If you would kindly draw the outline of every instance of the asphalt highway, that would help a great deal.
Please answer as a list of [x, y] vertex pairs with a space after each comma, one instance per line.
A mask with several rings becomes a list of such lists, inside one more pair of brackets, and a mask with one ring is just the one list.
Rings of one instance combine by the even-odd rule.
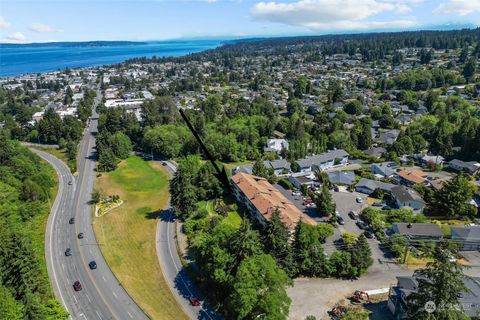
[[[143, 320], [148, 318], [119, 283], [104, 259], [100, 250], [101, 243], [97, 243], [92, 225], [92, 213], [91, 196], [95, 175], [95, 135], [97, 131], [97, 121], [98, 115], [94, 112], [78, 149], [78, 177], [74, 178], [65, 164], [50, 154], [36, 150], [32, 150], [51, 164], [57, 172], [59, 179], [59, 187], [56, 199], [52, 207], [47, 226], [45, 250], [48, 271], [56, 296], [71, 315], [71, 319], [104, 320], [110, 319]], [[82, 284], [82, 290], [77, 292], [73, 290], [73, 283], [78, 280]], [[88, 265], [90, 261], [96, 261], [97, 269], [91, 270]], [[72, 255], [67, 257], [64, 251], [71, 247]], [[68, 223], [71, 217], [75, 218], [74, 224]], [[100, 101], [102, 95], [98, 94], [96, 104]], [[77, 238], [79, 233], [85, 234], [82, 239]]]
[[[173, 208], [168, 204], [157, 225], [156, 240], [156, 248], [159, 261], [163, 274], [177, 299], [188, 316], [193, 319], [203, 319], [216, 320], [221, 318], [206, 301], [203, 296], [196, 288], [182, 264], [177, 249], [176, 242], [175, 221]], [[177, 169], [171, 162], [165, 161], [161, 161], [171, 178]], [[202, 301], [201, 306], [192, 306], [188, 298], [192, 296]]]

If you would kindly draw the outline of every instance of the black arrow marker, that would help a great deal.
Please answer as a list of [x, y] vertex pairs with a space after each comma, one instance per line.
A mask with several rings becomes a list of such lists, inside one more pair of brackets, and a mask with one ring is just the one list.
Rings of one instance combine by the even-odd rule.
[[231, 192], [231, 186], [224, 167], [223, 167], [221, 171], [220, 169], [202, 141], [198, 134], [193, 127], [181, 108], [179, 111], [183, 119], [186, 123], [188, 127], [193, 134], [196, 139], [204, 152], [209, 161], [211, 162], [213, 166], [216, 171], [216, 173], [214, 173], [215, 177], [221, 182], [224, 187], [226, 191]]

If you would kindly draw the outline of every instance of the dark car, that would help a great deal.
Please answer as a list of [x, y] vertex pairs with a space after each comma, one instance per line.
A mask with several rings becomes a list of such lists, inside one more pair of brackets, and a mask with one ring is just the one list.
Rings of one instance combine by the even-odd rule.
[[71, 180], [68, 182], [68, 185], [72, 185], [73, 184]]
[[80, 282], [78, 280], [74, 282], [73, 287], [75, 291], [80, 291], [82, 290], [82, 286]]
[[372, 204], [372, 206], [377, 207], [383, 207], [384, 205], [384, 203], [380, 202], [376, 202]]
[[362, 221], [357, 221], [356, 224], [360, 229], [364, 230], [366, 228], [366, 224]]
[[91, 261], [89, 264], [89, 268], [92, 270], [97, 268], [97, 265], [95, 261]]
[[65, 256], [71, 256], [72, 255], [71, 250], [71, 248], [67, 248], [65, 251]]
[[386, 205], [382, 207], [382, 210], [391, 210], [392, 208], [390, 206]]
[[200, 306], [201, 304], [200, 300], [199, 299], [192, 296], [191, 297], [190, 295], [189, 300], [192, 306]]
[[75, 218], [73, 217], [69, 219], [69, 224], [74, 224], [75, 222]]
[[344, 225], [345, 223], [344, 219], [340, 216], [337, 216], [337, 221], [340, 225]]
[[163, 167], [164, 166], [167, 166], [167, 163], [166, 162], [162, 162]]
[[357, 213], [354, 211], [350, 211], [348, 214], [350, 217], [351, 218], [354, 220], [357, 220], [359, 217], [358, 213]]
[[339, 188], [340, 187], [336, 186], [333, 188], [335, 192], [339, 192]]
[[78, 235], [78, 239], [83, 239], [84, 237], [84, 233], [79, 233]]
[[365, 237], [369, 239], [373, 239], [374, 237], [374, 233], [372, 231], [368, 230], [364, 232]]

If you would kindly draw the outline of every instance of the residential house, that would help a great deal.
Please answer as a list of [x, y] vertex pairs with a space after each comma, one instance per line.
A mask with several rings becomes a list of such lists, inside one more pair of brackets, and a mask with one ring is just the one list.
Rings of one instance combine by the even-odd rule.
[[451, 239], [457, 242], [460, 246], [460, 251], [480, 251], [480, 226], [468, 226], [464, 227], [451, 227]]
[[297, 162], [300, 167], [300, 172], [307, 173], [314, 171], [316, 169], [324, 170], [332, 167], [337, 164], [346, 164], [348, 161], [348, 153], [340, 148], [336, 150], [332, 150], [325, 153], [320, 154], [311, 156], [307, 156], [306, 158], [298, 160]]
[[[408, 302], [408, 297], [413, 293], [417, 292], [419, 288], [419, 282], [417, 277], [399, 276], [397, 279], [397, 285], [390, 289], [387, 306], [396, 319], [403, 319], [407, 318]], [[467, 289], [466, 291], [461, 293], [458, 302], [463, 308], [464, 312], [470, 317], [474, 317], [480, 314], [480, 277], [469, 277], [463, 278], [463, 283]]]
[[287, 160], [283, 159], [275, 159], [277, 160], [265, 161], [264, 162], [264, 166], [268, 169], [273, 169], [275, 175], [278, 176], [290, 172], [290, 164]]
[[300, 189], [302, 185], [306, 185], [308, 187], [314, 185], [314, 181], [306, 176], [288, 176], [287, 178], [289, 182], [291, 182], [294, 187], [298, 189]]
[[463, 171], [469, 174], [474, 175], [479, 172], [480, 172], [480, 163], [474, 161], [466, 162], [456, 159], [454, 159], [449, 162], [450, 167], [453, 169], [457, 171]]
[[287, 140], [283, 139], [268, 139], [267, 141], [267, 145], [268, 146], [264, 147], [264, 152], [280, 152], [283, 150], [288, 150], [289, 148], [289, 144]]
[[234, 195], [239, 203], [244, 204], [250, 213], [253, 220], [261, 225], [265, 226], [267, 221], [271, 219], [272, 213], [277, 209], [280, 213], [280, 218], [293, 234], [296, 226], [300, 220], [306, 223], [314, 225], [317, 222], [302, 212], [276, 188], [269, 183], [266, 179], [240, 172], [237, 172], [232, 178], [232, 187]]
[[335, 184], [346, 185], [352, 185], [355, 181], [355, 175], [353, 171], [336, 171], [332, 172], [328, 172], [328, 177], [331, 183]]
[[396, 172], [396, 176], [393, 179], [404, 185], [409, 186], [413, 186], [419, 184], [424, 184], [428, 183], [426, 178], [428, 174], [427, 173], [422, 171], [423, 170], [400, 170]]
[[380, 158], [385, 154], [387, 150], [385, 148], [381, 147], [375, 147], [367, 150], [363, 150], [364, 153], [371, 156], [378, 158]]
[[438, 155], [439, 156], [431, 155], [417, 155], [417, 158], [424, 166], [428, 164], [429, 163], [433, 163], [441, 167], [443, 164], [445, 160], [442, 156]]
[[392, 188], [396, 187], [396, 185], [379, 181], [363, 178], [361, 178], [357, 183], [355, 187], [355, 191], [367, 194], [371, 194], [372, 193], [377, 189], [379, 189], [385, 192], [391, 192]]
[[400, 131], [396, 129], [389, 129], [391, 130], [386, 130], [380, 133], [378, 139], [378, 141], [384, 144], [389, 145], [393, 144], [397, 139], [400, 133]]
[[425, 206], [425, 202], [424, 201], [418, 192], [414, 190], [404, 186], [396, 186], [391, 189], [391, 194], [394, 201], [398, 208], [403, 208], [405, 207], [410, 208], [416, 211], [422, 212]]
[[397, 164], [394, 162], [383, 162], [381, 163], [375, 163], [371, 165], [371, 171], [373, 174], [381, 176], [383, 178], [388, 178], [394, 176], [395, 173], [398, 168]]
[[438, 241], [443, 239], [443, 232], [437, 224], [431, 223], [394, 223], [392, 226], [392, 230], [394, 233], [402, 235], [413, 241]]

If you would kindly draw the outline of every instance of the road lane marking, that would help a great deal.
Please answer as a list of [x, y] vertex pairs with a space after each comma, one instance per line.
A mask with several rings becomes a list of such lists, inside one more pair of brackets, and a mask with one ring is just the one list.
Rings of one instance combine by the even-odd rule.
[[114, 297], [118, 299], [118, 297], [115, 292], [113, 292], [111, 293], [115, 296]]
[[75, 304], [79, 303], [78, 302], [77, 299], [75, 295], [73, 295], [74, 301], [75, 299]]
[[104, 281], [105, 283], [107, 281], [105, 277], [103, 275], [102, 278]]
[[95, 311], [100, 320], [102, 320], [103, 319], [100, 314], [96, 309]]
[[87, 298], [87, 300], [91, 303], [92, 302], [88, 294], [85, 294]]
[[133, 317], [130, 313], [130, 312], [127, 311], [127, 313], [129, 316], [129, 317], [133, 319]]

